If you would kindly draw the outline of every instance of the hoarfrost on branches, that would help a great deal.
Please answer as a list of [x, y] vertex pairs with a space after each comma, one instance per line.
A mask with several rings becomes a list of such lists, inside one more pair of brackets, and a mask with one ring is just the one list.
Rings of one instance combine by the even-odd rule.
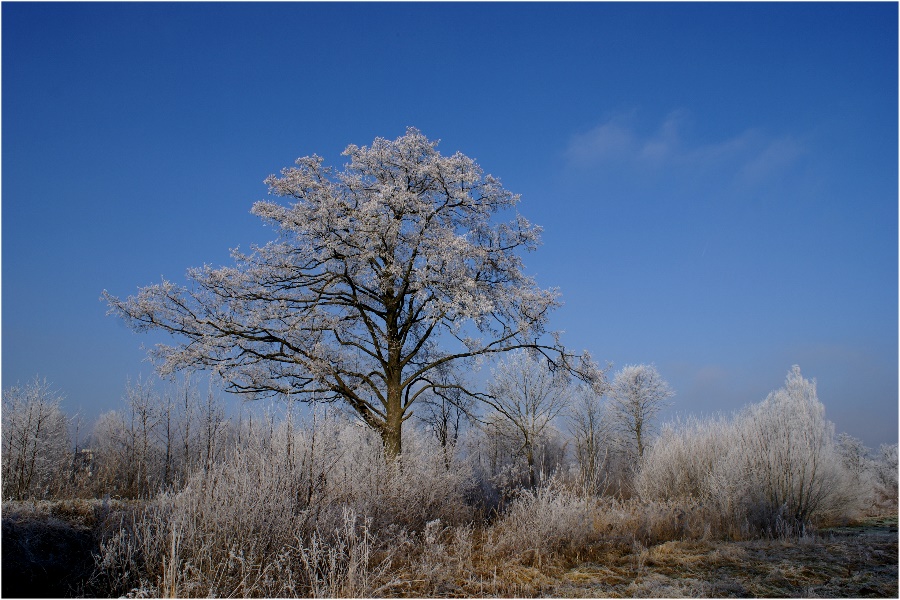
[[551, 372], [546, 363], [537, 359], [524, 350], [513, 352], [492, 371], [493, 380], [489, 386], [490, 398], [486, 401], [493, 410], [486, 418], [491, 431], [497, 435], [509, 437], [518, 444], [526, 459], [529, 475], [529, 484], [532, 490], [538, 485], [535, 467], [535, 447], [552, 426], [552, 422], [567, 405], [567, 381], [562, 372]]
[[[555, 368], [578, 370], [587, 379], [598, 376], [586, 355], [578, 365], [558, 341], [544, 342], [549, 313], [559, 305], [557, 290], [541, 288], [524, 273], [520, 252], [538, 247], [541, 229], [519, 215], [506, 224], [491, 221], [495, 212], [514, 208], [520, 199], [465, 155], [441, 156], [433, 142], [411, 127], [394, 141], [378, 138], [368, 147], [348, 146], [344, 153], [351, 160], [341, 171], [325, 166], [319, 156], [301, 157], [295, 165], [265, 179], [271, 194], [288, 199], [287, 205], [267, 200], [255, 203], [252, 212], [277, 228], [279, 238], [246, 254], [233, 250], [234, 267], [190, 269], [188, 288], [166, 281], [140, 289], [138, 294], [123, 300], [103, 292], [112, 313], [120, 316], [136, 330], [161, 329], [177, 336], [177, 344], [157, 346], [151, 353], [163, 374], [182, 369], [209, 368], [222, 377], [230, 391], [258, 394], [284, 394], [307, 400], [343, 400], [369, 425], [381, 433], [388, 455], [401, 453], [401, 424], [412, 415], [410, 407], [421, 393], [446, 385], [432, 375], [441, 365], [525, 347], [542, 352]], [[458, 339], [459, 347], [454, 352], [440, 348], [436, 340]]]
[[641, 365], [627, 365], [617, 372], [611, 385], [610, 396], [610, 406], [613, 418], [626, 438], [625, 442], [629, 445], [633, 442], [634, 446], [633, 450], [638, 458], [642, 457], [648, 442], [648, 438], [655, 424], [654, 420], [661, 410], [667, 406], [667, 402], [675, 393], [653, 365], [639, 364]]
[[47, 381], [36, 378], [28, 386], [15, 386], [2, 391], [2, 494], [4, 499], [20, 500], [50, 496], [57, 491], [72, 457], [69, 453], [69, 420], [60, 408], [61, 397]]

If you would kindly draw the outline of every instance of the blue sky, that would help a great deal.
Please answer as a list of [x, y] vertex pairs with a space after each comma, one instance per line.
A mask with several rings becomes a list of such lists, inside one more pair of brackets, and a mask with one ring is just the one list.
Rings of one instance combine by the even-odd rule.
[[443, 153], [464, 152], [522, 196], [521, 213], [544, 228], [544, 245], [525, 262], [542, 286], [560, 286], [565, 304], [552, 319], [568, 344], [616, 365], [652, 361], [677, 392], [672, 412], [734, 411], [780, 386], [793, 363], [819, 382], [819, 395], [835, 425], [874, 446], [898, 440], [898, 13], [896, 3], [610, 4], [108, 4], [2, 3], [2, 386], [43, 376], [67, 396], [66, 409], [95, 415], [120, 405], [126, 378], [153, 372], [140, 345], [154, 343], [106, 315], [101, 290], [125, 297], [164, 276], [181, 282], [188, 266], [229, 264], [228, 249], [266, 241], [273, 233], [248, 212], [252, 203], [267, 196], [263, 178], [313, 152], [340, 166], [344, 146], [400, 136], [410, 124], [440, 142]]

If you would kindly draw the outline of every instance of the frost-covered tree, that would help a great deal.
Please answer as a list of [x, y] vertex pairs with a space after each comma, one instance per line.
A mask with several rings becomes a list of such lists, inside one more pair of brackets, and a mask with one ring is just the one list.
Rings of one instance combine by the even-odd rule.
[[25, 387], [15, 386], [2, 391], [2, 480], [3, 498], [19, 500], [46, 497], [58, 492], [65, 483], [72, 464], [72, 456], [70, 452], [69, 420], [60, 408], [61, 398], [46, 380], [36, 379]]
[[578, 368], [555, 336], [545, 342], [548, 314], [559, 304], [557, 291], [541, 289], [523, 272], [520, 252], [538, 246], [540, 229], [518, 215], [510, 222], [496, 222], [494, 214], [515, 207], [519, 199], [464, 154], [441, 155], [433, 142], [412, 127], [398, 140], [377, 139], [368, 147], [348, 146], [344, 153], [351, 161], [340, 171], [325, 166], [319, 156], [299, 158], [294, 166], [266, 179], [271, 194], [289, 199], [287, 205], [270, 201], [256, 202], [252, 212], [277, 228], [279, 238], [246, 254], [234, 250], [235, 267], [191, 269], [187, 288], [165, 280], [123, 300], [103, 292], [111, 311], [139, 331], [157, 329], [174, 334], [177, 343], [157, 346], [151, 353], [163, 374], [183, 369], [209, 368], [222, 377], [231, 392], [286, 395], [305, 400], [343, 400], [382, 437], [388, 457], [401, 453], [401, 429], [419, 395], [444, 386], [433, 375], [441, 365], [526, 347], [542, 351], [555, 367]]
[[607, 475], [610, 458], [610, 447], [614, 432], [608, 405], [596, 391], [588, 386], [578, 386], [572, 397], [568, 413], [568, 427], [574, 443], [575, 456], [579, 469], [579, 482], [586, 492], [599, 493], [608, 487]]
[[530, 487], [536, 487], [535, 454], [536, 446], [549, 431], [553, 421], [566, 407], [567, 399], [566, 381], [559, 372], [551, 371], [546, 362], [538, 359], [523, 350], [511, 354], [492, 371], [492, 380], [489, 385], [490, 398], [486, 401], [494, 411], [487, 418], [493, 432], [515, 439], [526, 460]]
[[655, 419], [659, 412], [667, 406], [668, 399], [674, 396], [674, 392], [653, 365], [640, 364], [626, 366], [616, 373], [610, 388], [610, 407], [613, 419], [624, 436], [624, 441], [636, 454], [638, 458], [643, 456], [649, 437], [655, 424]]

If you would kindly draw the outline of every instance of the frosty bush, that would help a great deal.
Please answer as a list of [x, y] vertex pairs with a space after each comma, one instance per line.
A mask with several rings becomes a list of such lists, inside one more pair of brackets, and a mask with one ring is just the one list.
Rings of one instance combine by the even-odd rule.
[[824, 407], [817, 397], [815, 381], [803, 379], [799, 367], [794, 366], [786, 379], [785, 387], [769, 394], [762, 403], [750, 406], [739, 419], [738, 435], [741, 469], [737, 475], [747, 482], [746, 495], [757, 516], [769, 521], [776, 518], [801, 527], [818, 517], [835, 514], [848, 507], [841, 506], [842, 466], [834, 446], [834, 425], [825, 419]]
[[763, 402], [750, 406], [730, 420], [719, 417], [707, 420], [692, 419], [667, 426], [658, 441], [645, 456], [637, 480], [637, 487], [644, 500], [696, 499], [715, 506], [717, 530], [732, 537], [741, 537], [761, 532], [775, 535], [801, 532], [810, 523], [853, 516], [862, 506], [857, 480], [853, 478], [835, 443], [834, 425], [825, 419], [824, 407], [817, 397], [815, 382], [803, 378], [796, 365], [788, 375], [784, 387], [770, 394]]
[[876, 485], [876, 504], [896, 513], [898, 502], [898, 444], [882, 444], [873, 466]]
[[657, 441], [646, 453], [635, 481], [635, 487], [641, 498], [659, 500], [686, 499], [709, 500], [719, 492], [714, 483], [735, 437], [734, 424], [722, 417], [703, 419], [693, 417], [664, 425]]
[[596, 535], [594, 528], [594, 502], [563, 487], [551, 479], [549, 483], [533, 491], [523, 491], [497, 523], [492, 533], [489, 551], [498, 554], [511, 554], [524, 561], [539, 565], [551, 555], [584, 548]]

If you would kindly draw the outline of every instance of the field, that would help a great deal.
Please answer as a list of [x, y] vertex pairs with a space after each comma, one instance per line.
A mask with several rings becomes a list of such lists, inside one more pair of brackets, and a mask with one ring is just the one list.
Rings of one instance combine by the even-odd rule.
[[853, 597], [898, 597], [897, 519], [870, 520], [855, 526], [823, 531], [816, 535], [796, 540], [762, 540], [743, 542], [670, 542], [618, 556], [612, 553], [602, 563], [584, 563], [562, 574], [551, 595], [571, 597]]
[[[526, 553], [499, 553], [491, 547], [491, 525], [472, 532], [472, 544], [463, 551], [458, 544], [422, 543], [404, 553], [396, 553], [389, 567], [369, 571], [372, 595], [390, 597], [760, 597], [898, 597], [898, 550], [897, 517], [866, 520], [849, 526], [830, 528], [793, 539], [764, 539], [732, 542], [717, 540], [672, 540], [647, 546], [619, 535], [602, 537], [574, 552], [552, 552], [536, 558]], [[107, 596], [116, 591], [98, 588], [94, 563], [83, 560], [88, 551], [97, 554], [101, 538], [108, 538], [134, 503], [75, 502], [5, 503], [3, 509], [3, 597]], [[238, 595], [265, 596], [265, 588], [244, 587]]]

